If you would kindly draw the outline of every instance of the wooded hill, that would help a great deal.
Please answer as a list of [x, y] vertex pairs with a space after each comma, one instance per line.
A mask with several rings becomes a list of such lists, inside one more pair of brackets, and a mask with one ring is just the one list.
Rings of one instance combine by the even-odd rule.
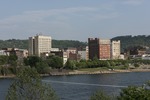
[[121, 42], [121, 50], [122, 52], [125, 48], [137, 46], [145, 46], [150, 47], [150, 35], [145, 36], [147, 35], [143, 35], [133, 36], [130, 35], [126, 36], [120, 36], [112, 38], [111, 40], [120, 40]]
[[[0, 48], [17, 48], [24, 49], [28, 49], [28, 40], [24, 40], [14, 39], [10, 39], [8, 40], [0, 40]], [[55, 48], [60, 48], [75, 47], [84, 47], [88, 44], [86, 42], [82, 42], [73, 40], [52, 40], [52, 47]]]
[[[147, 35], [143, 35], [133, 36], [130, 35], [126, 36], [120, 36], [112, 38], [111, 40], [120, 40], [121, 42], [121, 51], [125, 50], [123, 49], [131, 46], [146, 46], [150, 47], [150, 35], [146, 36]], [[11, 39], [10, 39], [8, 40], [0, 40], [0, 48], [11, 48], [16, 47], [14, 48], [28, 49], [28, 40]], [[75, 47], [83, 47], [87, 46], [87, 42], [84, 42], [72, 40], [52, 40], [52, 47], [55, 48], [60, 48]]]

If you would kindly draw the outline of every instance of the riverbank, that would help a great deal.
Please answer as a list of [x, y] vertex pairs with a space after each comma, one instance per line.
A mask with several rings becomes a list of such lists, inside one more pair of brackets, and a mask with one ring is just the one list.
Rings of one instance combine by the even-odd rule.
[[[91, 71], [82, 71], [78, 70], [68, 71], [59, 71], [55, 72], [57, 71], [51, 72], [48, 74], [41, 74], [42, 78], [44, 76], [52, 76], [67, 75], [75, 75], [90, 74], [104, 74], [115, 73], [119, 73], [134, 72], [150, 72], [150, 69], [132, 69], [124, 70], [117, 69], [113, 70], [105, 70]], [[0, 78], [13, 78], [16, 76], [12, 74], [10, 75], [6, 75], [4, 76], [0, 75]]]
[[3, 78], [12, 78], [16, 77], [16, 76], [12, 74], [10, 75], [4, 75], [6, 76], [0, 75], [0, 79]]
[[133, 72], [150, 72], [150, 69], [132, 69], [124, 70], [117, 69], [113, 70], [106, 70], [92, 71], [93, 72], [89, 71], [81, 71], [77, 70], [66, 72], [61, 71], [63, 72], [51, 72], [49, 75], [53, 76], [58, 75], [75, 75], [88, 74], [103, 74], [116, 73], [120, 73]]

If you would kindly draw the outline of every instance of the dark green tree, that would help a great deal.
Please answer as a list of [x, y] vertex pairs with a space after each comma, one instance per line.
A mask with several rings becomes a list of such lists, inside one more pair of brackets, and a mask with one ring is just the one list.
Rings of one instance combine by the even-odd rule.
[[47, 62], [50, 67], [54, 68], [59, 69], [63, 67], [63, 59], [61, 57], [55, 56], [50, 56], [47, 58]]
[[144, 84], [144, 85], [140, 87], [136, 86], [130, 86], [126, 88], [122, 89], [121, 93], [120, 91], [120, 96], [116, 97], [119, 99], [117, 100], [150, 100], [150, 92], [149, 85], [150, 87], [150, 82], [146, 83], [148, 84]]
[[69, 69], [73, 70], [76, 69], [76, 66], [74, 61], [68, 59], [65, 65], [65, 69]]
[[110, 100], [110, 97], [102, 92], [103, 91], [98, 91], [94, 93], [90, 98], [90, 100]]
[[38, 73], [43, 74], [49, 73], [50, 72], [50, 68], [47, 63], [43, 61], [44, 62], [38, 62], [36, 63], [36, 67], [34, 68], [36, 68]]
[[138, 63], [134, 63], [134, 67], [139, 67], [140, 65]]
[[6, 56], [0, 56], [0, 65], [3, 65], [8, 63], [8, 58], [10, 57]]
[[36, 70], [32, 68], [33, 69], [29, 68], [27, 68], [20, 70], [20, 71], [17, 75], [17, 76], [15, 80], [11, 85], [8, 91], [8, 93], [6, 97], [6, 100], [58, 100], [58, 99], [54, 92], [50, 86], [51, 85], [47, 85], [43, 83], [42, 82], [40, 77]]
[[32, 67], [36, 67], [36, 63], [41, 62], [42, 62], [42, 59], [40, 57], [36, 56], [29, 56], [29, 57], [24, 59], [25, 66], [26, 65], [30, 65]]

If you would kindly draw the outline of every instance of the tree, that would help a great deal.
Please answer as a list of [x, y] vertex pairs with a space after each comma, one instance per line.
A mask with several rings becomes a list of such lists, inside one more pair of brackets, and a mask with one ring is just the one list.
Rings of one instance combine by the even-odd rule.
[[39, 75], [35, 69], [31, 68], [25, 68], [21, 70], [20, 71], [17, 75], [17, 76], [15, 80], [11, 85], [8, 91], [8, 93], [6, 97], [6, 100], [58, 100], [58, 99], [54, 92], [50, 86], [46, 84], [43, 84], [41, 80]]
[[36, 67], [34, 68], [36, 68], [38, 73], [41, 74], [49, 73], [50, 72], [50, 68], [47, 63], [43, 61], [44, 62], [40, 62], [36, 63]]
[[61, 57], [57, 56], [50, 56], [47, 58], [47, 62], [50, 67], [57, 68], [59, 69], [63, 67], [63, 59]]
[[134, 63], [134, 67], [139, 67], [140, 65], [138, 63]]
[[146, 87], [149, 87], [150, 86], [150, 82], [149, 82], [143, 86], [139, 87], [135, 86], [130, 86], [126, 88], [122, 89], [121, 93], [120, 91], [120, 96], [117, 97], [118, 100], [150, 100], [150, 90]]
[[42, 59], [40, 57], [36, 56], [29, 56], [29, 57], [24, 59], [25, 66], [26, 65], [30, 65], [32, 67], [36, 67], [36, 63], [38, 62], [42, 62]]
[[65, 65], [65, 69], [69, 69], [73, 70], [76, 69], [76, 66], [74, 61], [68, 59]]
[[95, 92], [90, 98], [90, 100], [110, 100], [110, 97], [109, 96], [104, 94], [103, 92], [99, 91]]

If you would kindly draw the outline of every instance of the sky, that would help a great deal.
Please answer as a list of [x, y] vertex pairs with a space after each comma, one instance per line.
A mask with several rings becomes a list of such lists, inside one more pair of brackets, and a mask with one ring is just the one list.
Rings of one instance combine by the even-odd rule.
[[110, 39], [117, 36], [136, 35], [150, 35], [150, 8], [149, 3], [150, 5], [150, 0], [0, 0], [0, 40], [15, 39], [28, 39], [28, 37], [34, 36], [37, 34], [41, 34], [45, 35], [50, 36], [54, 39], [59, 40], [72, 40], [87, 41], [88, 38], [101, 38]]

